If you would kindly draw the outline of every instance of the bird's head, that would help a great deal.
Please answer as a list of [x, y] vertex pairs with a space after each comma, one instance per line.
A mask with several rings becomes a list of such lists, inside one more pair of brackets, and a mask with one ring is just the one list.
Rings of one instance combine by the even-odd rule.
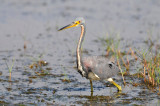
[[85, 21], [83, 17], [79, 17], [75, 19], [75, 21], [70, 24], [63, 27], [58, 30], [59, 31], [70, 28], [79, 26], [85, 24]]

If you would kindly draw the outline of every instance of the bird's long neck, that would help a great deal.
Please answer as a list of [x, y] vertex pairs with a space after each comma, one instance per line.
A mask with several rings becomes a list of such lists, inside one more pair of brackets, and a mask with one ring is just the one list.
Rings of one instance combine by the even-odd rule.
[[81, 53], [81, 49], [82, 43], [84, 39], [85, 31], [85, 25], [82, 24], [81, 27], [81, 33], [77, 47], [76, 53], [77, 55], [77, 66], [79, 73], [83, 76], [85, 76], [85, 73], [82, 67], [82, 61], [81, 63], [82, 58]]

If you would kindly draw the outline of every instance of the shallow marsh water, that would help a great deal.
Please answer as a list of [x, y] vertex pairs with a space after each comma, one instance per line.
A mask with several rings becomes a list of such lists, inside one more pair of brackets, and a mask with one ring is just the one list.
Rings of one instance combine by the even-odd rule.
[[[61, 32], [57, 32], [57, 29], [72, 22], [77, 17], [81, 16], [86, 19], [87, 31], [83, 47], [84, 51], [83, 56], [96, 55], [105, 55], [106, 45], [104, 46], [99, 38], [105, 38], [108, 33], [109, 35], [118, 34], [123, 40], [120, 45], [121, 49], [125, 50], [129, 49], [125, 45], [131, 45], [136, 48], [143, 49], [147, 48], [144, 43], [147, 38], [151, 34], [154, 42], [158, 36], [159, 38], [160, 20], [160, 0], [146, 0], [145, 2], [141, 0], [127, 1], [129, 0], [120, 1], [100, 0], [102, 1], [92, 0], [41, 0], [37, 1], [29, 0], [11, 0], [13, 1], [5, 0], [0, 0], [0, 75], [0, 104], [12, 105], [13, 104], [36, 105], [51, 105], [55, 104], [68, 105], [126, 105], [159, 105], [159, 97], [158, 93], [148, 89], [145, 85], [137, 86], [133, 86], [132, 82], [139, 83], [143, 83], [142, 79], [131, 76], [124, 77], [127, 83], [126, 87], [123, 85], [121, 77], [115, 81], [123, 87], [122, 93], [117, 92], [115, 87], [107, 82], [106, 84], [97, 81], [93, 83], [94, 91], [93, 95], [91, 98], [89, 81], [81, 77], [74, 67], [76, 66], [75, 61], [75, 51], [78, 38], [79, 38], [80, 28], [69, 29]], [[39, 60], [44, 60], [49, 64], [41, 67], [45, 70], [43, 75], [39, 75], [40, 71], [34, 67], [32, 70], [29, 66]], [[15, 60], [12, 72], [11, 81], [9, 81], [9, 73], [6, 63], [10, 67], [14, 58]], [[138, 72], [134, 63], [129, 71], [132, 73]], [[26, 49], [23, 48], [25, 44]]]

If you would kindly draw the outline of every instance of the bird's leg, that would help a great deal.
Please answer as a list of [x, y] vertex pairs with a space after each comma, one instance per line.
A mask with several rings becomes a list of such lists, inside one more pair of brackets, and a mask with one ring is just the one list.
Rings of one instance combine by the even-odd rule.
[[111, 81], [111, 83], [115, 85], [118, 89], [118, 91], [121, 91], [122, 90], [121, 86], [116, 83], [117, 82]]
[[119, 85], [115, 82], [114, 82], [112, 78], [109, 78], [108, 81], [110, 82], [118, 88], [118, 91], [121, 91], [122, 89], [120, 85]]
[[91, 92], [92, 93], [93, 93], [93, 89], [92, 80], [90, 80]]

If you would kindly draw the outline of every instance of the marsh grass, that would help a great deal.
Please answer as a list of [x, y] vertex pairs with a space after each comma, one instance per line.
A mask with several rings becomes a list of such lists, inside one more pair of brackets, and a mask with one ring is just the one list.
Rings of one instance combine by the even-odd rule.
[[[116, 57], [118, 67], [119, 67], [123, 80], [124, 85], [126, 85], [125, 78], [124, 80], [124, 75], [128, 75], [130, 67], [130, 61], [129, 63], [128, 55], [131, 54], [132, 58], [133, 56], [136, 61], [137, 59], [137, 57], [132, 49], [130, 48], [126, 53], [122, 52], [119, 50], [116, 51], [114, 55], [115, 59]], [[126, 62], [123, 57], [123, 56], [126, 56]], [[122, 64], [119, 63], [122, 62]]]
[[[105, 39], [100, 39], [105, 41], [104, 45], [107, 45], [106, 52], [107, 50], [106, 55], [106, 56], [110, 56], [108, 55], [113, 54], [115, 56], [116, 55], [116, 51], [119, 47], [120, 42], [121, 40], [118, 33], [112, 33], [110, 37], [108, 33], [107, 34], [107, 35]], [[116, 38], [116, 39], [115, 40], [115, 38]]]
[[157, 38], [153, 40], [152, 31], [149, 31], [148, 34], [149, 35], [148, 38], [146, 38], [144, 42], [148, 48], [147, 50], [140, 50], [142, 51], [137, 50], [138, 54], [139, 52], [140, 61], [141, 59], [141, 65], [144, 67], [141, 69], [141, 73], [144, 79], [145, 84], [149, 87], [159, 87], [159, 91], [160, 89], [160, 62], [160, 38], [158, 35]]
[[153, 87], [158, 86], [160, 85], [160, 53], [158, 49], [156, 47], [156, 51], [155, 53], [151, 52], [151, 48], [149, 51], [138, 51], [141, 56], [139, 56], [141, 60], [141, 64], [143, 67], [142, 71], [141, 72], [142, 76], [143, 74], [144, 82], [148, 85], [149, 85]]
[[12, 59], [12, 63], [10, 67], [9, 66], [7, 63], [6, 59], [5, 62], [9, 72], [9, 81], [11, 81], [12, 71], [14, 65], [15, 59], [16, 58]]

